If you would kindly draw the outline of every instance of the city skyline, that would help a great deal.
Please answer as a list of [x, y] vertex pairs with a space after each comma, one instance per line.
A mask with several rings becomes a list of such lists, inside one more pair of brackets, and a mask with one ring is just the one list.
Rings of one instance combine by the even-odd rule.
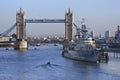
[[[87, 0], [81, 0], [77, 1], [69, 0], [59, 0], [61, 1], [53, 0], [36, 1], [32, 0], [27, 1], [21, 0], [20, 1], [14, 0], [10, 1], [2, 0], [0, 3], [1, 7], [0, 8], [1, 12], [0, 19], [0, 33], [1, 33], [12, 26], [16, 21], [16, 14], [19, 10], [21, 7], [25, 13], [26, 18], [29, 19], [64, 19], [65, 17], [65, 12], [70, 8], [73, 13], [74, 17], [74, 22], [78, 25], [80, 25], [80, 22], [82, 18], [85, 18], [87, 27], [88, 27], [91, 32], [93, 30], [96, 34], [97, 35], [101, 34], [104, 35], [104, 33], [107, 29], [108, 30], [110, 31], [112, 36], [114, 36], [115, 32], [117, 29], [117, 25], [119, 25], [120, 17], [119, 5], [120, 1], [118, 0], [102, 0], [98, 1], [94, 0], [89, 1]], [[64, 34], [65, 32], [65, 24], [57, 24], [59, 23], [47, 24], [49, 23], [43, 24], [43, 23], [41, 24], [27, 24], [27, 35], [39, 35], [58, 34]]]

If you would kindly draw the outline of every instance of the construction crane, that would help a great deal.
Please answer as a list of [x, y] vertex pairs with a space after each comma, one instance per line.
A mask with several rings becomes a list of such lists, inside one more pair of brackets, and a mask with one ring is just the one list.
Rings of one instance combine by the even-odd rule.
[[14, 25], [2, 33], [1, 32], [0, 36], [4, 37], [2, 36], [8, 36], [8, 35], [16, 26], [16, 22]]

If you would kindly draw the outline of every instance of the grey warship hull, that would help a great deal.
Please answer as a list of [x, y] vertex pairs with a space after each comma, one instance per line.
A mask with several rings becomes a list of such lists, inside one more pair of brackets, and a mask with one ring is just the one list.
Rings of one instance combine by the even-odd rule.
[[63, 51], [63, 53], [62, 53], [64, 57], [70, 58], [70, 59], [83, 61], [92, 62], [97, 62], [99, 58], [98, 55], [99, 57], [99, 52], [97, 50], [85, 51], [80, 51], [70, 50], [68, 51]]

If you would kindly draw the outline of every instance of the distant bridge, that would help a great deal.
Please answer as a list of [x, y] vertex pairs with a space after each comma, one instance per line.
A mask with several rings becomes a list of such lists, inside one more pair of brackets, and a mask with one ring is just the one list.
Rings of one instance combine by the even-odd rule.
[[16, 26], [16, 30], [17, 38], [20, 39], [25, 39], [26, 37], [26, 23], [65, 23], [65, 39], [69, 41], [72, 40], [72, 28], [73, 24], [72, 26], [73, 22], [72, 24], [73, 20], [73, 12], [72, 14], [69, 8], [68, 12], [65, 13], [65, 18], [63, 19], [25, 19], [25, 17], [24, 13], [20, 7], [20, 13], [19, 11], [16, 15], [16, 23], [11, 27], [2, 33], [0, 34], [1, 38], [3, 36], [8, 36], [8, 35]]
[[[72, 40], [72, 36], [73, 32], [72, 34], [73, 19], [73, 14], [70, 10], [70, 8], [65, 14], [65, 19], [27, 19], [26, 20], [25, 15], [21, 8], [20, 7], [20, 11], [16, 14], [16, 23], [11, 27], [7, 30], [0, 34], [0, 36], [6, 36], [16, 27], [17, 40], [16, 41], [15, 49], [24, 48], [28, 49], [27, 48], [26, 33], [26, 23], [65, 23], [65, 40], [70, 41]], [[23, 44], [24, 42], [24, 46]]]

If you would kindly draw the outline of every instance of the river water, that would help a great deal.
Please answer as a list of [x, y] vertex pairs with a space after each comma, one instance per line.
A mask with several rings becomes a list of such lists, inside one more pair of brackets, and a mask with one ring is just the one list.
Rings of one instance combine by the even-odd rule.
[[[110, 53], [110, 59], [108, 63], [102, 62], [104, 63], [93, 63], [78, 61], [71, 60], [63, 57], [61, 55], [62, 50], [62, 46], [61, 45], [57, 46], [52, 45], [54, 44], [50, 44], [48, 45], [36, 47], [31, 47], [26, 51], [22, 51], [14, 50], [13, 48], [9, 48], [7, 51], [5, 48], [0, 48], [0, 80], [120, 80], [120, 58], [114, 58], [112, 53]], [[50, 65], [46, 63], [49, 61], [52, 63]]]

